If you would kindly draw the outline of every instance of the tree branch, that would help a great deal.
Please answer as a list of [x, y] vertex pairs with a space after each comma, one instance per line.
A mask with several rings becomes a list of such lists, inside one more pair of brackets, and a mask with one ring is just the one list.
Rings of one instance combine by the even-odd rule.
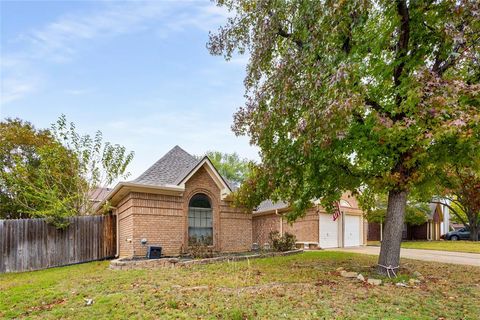
[[464, 47], [465, 43], [466, 42], [462, 42], [456, 44], [452, 52], [445, 60], [441, 60], [438, 54], [436, 57], [432, 69], [433, 72], [440, 76], [449, 68], [455, 64], [459, 55], [459, 50]]
[[277, 33], [277, 35], [281, 36], [281, 37], [289, 39], [296, 44], [299, 48], [299, 49], [303, 49], [304, 45], [303, 41], [302, 41], [299, 39], [293, 38], [293, 35], [280, 27], [279, 26]]
[[373, 100], [369, 98], [366, 98], [365, 100], [365, 104], [369, 106], [374, 110], [378, 112], [383, 114], [384, 113], [383, 109], [380, 104]]
[[465, 220], [463, 218], [453, 207], [445, 203], [440, 202], [436, 201], [432, 201], [431, 203], [438, 204], [445, 206], [461, 221], [464, 226], [469, 226], [469, 223]]
[[[400, 84], [400, 78], [402, 75], [405, 65], [405, 57], [407, 56], [409, 39], [410, 35], [410, 24], [409, 10], [407, 5], [406, 0], [397, 0], [397, 12], [401, 19], [400, 30], [400, 35], [396, 47], [396, 56], [395, 60], [399, 63], [394, 67], [394, 82], [397, 88]], [[401, 96], [397, 95], [397, 102], [399, 105], [400, 100], [398, 100]]]

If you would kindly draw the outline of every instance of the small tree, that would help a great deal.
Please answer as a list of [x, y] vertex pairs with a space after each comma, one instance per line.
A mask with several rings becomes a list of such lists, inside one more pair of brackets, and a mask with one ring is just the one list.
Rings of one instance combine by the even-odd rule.
[[235, 183], [239, 184], [243, 182], [245, 178], [248, 173], [248, 166], [249, 162], [247, 159], [243, 159], [236, 153], [224, 153], [217, 151], [208, 151], [206, 154], [213, 164], [223, 177]]
[[52, 126], [52, 132], [55, 138], [68, 150], [73, 154], [71, 165], [76, 168], [81, 178], [74, 187], [74, 192], [77, 196], [75, 206], [80, 214], [92, 214], [95, 204], [91, 200], [92, 191], [100, 187], [106, 187], [112, 184], [116, 180], [120, 178], [125, 179], [130, 175], [126, 170], [134, 155], [133, 151], [128, 152], [124, 146], [103, 141], [103, 137], [101, 131], [97, 131], [93, 137], [89, 135], [81, 135], [76, 132], [76, 128], [73, 122], [68, 123], [64, 114]]
[[450, 202], [445, 205], [449, 208], [451, 213], [455, 219], [462, 223], [466, 228], [470, 230], [470, 240], [475, 241], [479, 241], [480, 223], [480, 175], [479, 171], [469, 168], [459, 168], [455, 163], [441, 174], [442, 188], [443, 195]]

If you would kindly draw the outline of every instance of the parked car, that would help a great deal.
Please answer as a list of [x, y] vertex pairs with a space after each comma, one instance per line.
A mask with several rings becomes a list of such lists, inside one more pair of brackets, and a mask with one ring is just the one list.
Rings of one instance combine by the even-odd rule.
[[460, 240], [469, 240], [470, 238], [470, 231], [466, 228], [464, 227], [457, 230], [448, 232], [443, 236], [445, 240], [451, 240], [455, 241]]

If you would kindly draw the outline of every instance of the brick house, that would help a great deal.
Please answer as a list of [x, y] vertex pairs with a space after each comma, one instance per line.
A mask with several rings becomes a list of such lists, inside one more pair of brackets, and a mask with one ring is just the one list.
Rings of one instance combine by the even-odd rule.
[[268, 241], [268, 234], [272, 231], [289, 232], [295, 234], [299, 242], [308, 246], [335, 247], [361, 245], [366, 244], [366, 231], [362, 214], [354, 197], [345, 195], [341, 201], [342, 216], [334, 222], [332, 216], [319, 207], [309, 210], [306, 216], [289, 225], [280, 215], [289, 211], [288, 204], [265, 201], [253, 213], [233, 206], [230, 195], [234, 188], [232, 184], [222, 177], [207, 157], [199, 159], [176, 146], [167, 153], [137, 178], [131, 181], [118, 183], [96, 207], [99, 208], [108, 201], [117, 220], [117, 249], [119, 257], [145, 256], [149, 245], [162, 247], [163, 255], [178, 255], [185, 251], [192, 242], [201, 242], [209, 245], [217, 252], [238, 252], [250, 250], [253, 243], [263, 244]]
[[274, 203], [269, 200], [262, 202], [258, 208], [252, 213], [253, 219], [253, 242], [260, 244], [268, 242], [269, 233], [276, 230], [282, 234], [286, 232], [294, 234], [297, 239], [297, 243], [304, 248], [328, 248], [358, 246], [366, 244], [366, 240], [367, 223], [363, 216], [363, 212], [359, 209], [358, 204], [354, 196], [345, 193], [340, 201], [340, 209], [341, 215], [335, 222], [332, 218], [332, 215], [328, 213], [321, 207], [316, 205], [312, 208], [308, 209], [304, 217], [298, 219], [291, 225], [283, 216], [291, 210], [288, 204], [284, 202], [278, 202]]
[[119, 183], [107, 196], [104, 201], [109, 201], [117, 218], [117, 248], [119, 257], [134, 256], [145, 256], [148, 245], [161, 245], [165, 255], [177, 255], [186, 249], [190, 241], [202, 241], [212, 246], [215, 251], [230, 252], [250, 250], [252, 243], [252, 216], [243, 209], [233, 207], [228, 197], [233, 187], [218, 172], [207, 157], [197, 159], [176, 145], [174, 148], [133, 181]]

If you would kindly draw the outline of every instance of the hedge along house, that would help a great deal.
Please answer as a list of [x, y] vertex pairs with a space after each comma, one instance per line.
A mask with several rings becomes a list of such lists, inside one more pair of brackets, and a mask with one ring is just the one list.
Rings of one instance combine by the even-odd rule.
[[252, 215], [243, 209], [233, 207], [229, 196], [233, 189], [232, 185], [221, 176], [207, 157], [199, 159], [191, 155], [176, 145], [166, 154], [136, 179], [129, 182], [121, 182], [112, 190], [98, 207], [108, 201], [113, 208], [113, 213], [117, 218], [117, 248], [119, 257], [145, 256], [148, 246], [161, 246], [165, 255], [178, 255], [185, 252], [191, 242], [201, 242], [210, 246], [216, 251], [227, 252], [249, 251], [252, 244]]
[[340, 200], [340, 217], [334, 220], [332, 214], [327, 213], [321, 206], [315, 206], [307, 211], [304, 217], [298, 219], [292, 224], [288, 223], [284, 216], [287, 213], [291, 210], [288, 204], [283, 202], [278, 202], [274, 203], [269, 200], [262, 202], [255, 212], [253, 212], [253, 224], [252, 229], [254, 242], [262, 245], [268, 242], [270, 232], [277, 231], [282, 234], [286, 232], [294, 234], [297, 239], [297, 243], [304, 248], [327, 248], [346, 247], [366, 245], [367, 241], [367, 223], [363, 216], [363, 212], [359, 209], [357, 199], [353, 196], [345, 193]]

